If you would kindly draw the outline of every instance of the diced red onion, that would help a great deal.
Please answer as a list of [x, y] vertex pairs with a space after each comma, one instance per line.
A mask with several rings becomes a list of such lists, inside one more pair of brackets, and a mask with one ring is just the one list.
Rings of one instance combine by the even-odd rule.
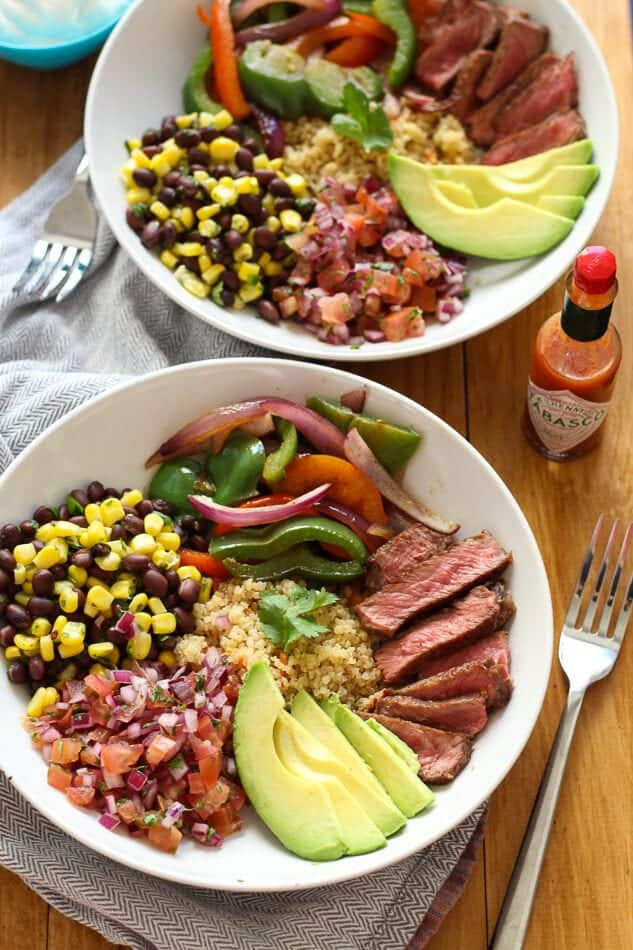
[[228, 631], [231, 627], [231, 622], [229, 618], [225, 614], [221, 614], [215, 617], [214, 623], [215, 627], [222, 632]]
[[139, 738], [141, 734], [142, 729], [142, 725], [139, 721], [129, 723], [127, 730], [127, 736], [132, 740]]
[[173, 779], [177, 781], [184, 777], [189, 771], [189, 767], [184, 761], [180, 766], [175, 766], [170, 763], [169, 766], [169, 771], [173, 778]]
[[207, 651], [204, 658], [204, 664], [207, 668], [212, 669], [220, 665], [223, 657], [217, 647], [211, 646]]
[[120, 819], [114, 815], [107, 814], [103, 814], [98, 818], [98, 823], [110, 831], [114, 831], [120, 823]]
[[221, 720], [230, 720], [233, 712], [233, 707], [227, 704], [221, 708], [220, 715]]
[[228, 701], [228, 698], [222, 689], [212, 697], [213, 704], [219, 709], [225, 705]]
[[112, 793], [108, 793], [104, 795], [104, 801], [106, 810], [108, 814], [112, 815], [116, 815], [116, 801], [115, 797]]
[[218, 848], [222, 846], [223, 840], [222, 836], [215, 832], [211, 837], [209, 843], [214, 847]]
[[137, 697], [137, 690], [130, 684], [126, 684], [121, 687], [119, 691], [119, 695], [122, 700], [126, 703], [134, 703]]
[[147, 782], [147, 775], [137, 769], [133, 769], [129, 774], [127, 780], [127, 784], [133, 791], [138, 792], [144, 787]]
[[190, 495], [188, 499], [192, 506], [207, 518], [219, 524], [232, 524], [240, 527], [275, 523], [295, 516], [301, 513], [323, 498], [331, 488], [331, 483], [326, 483], [284, 504], [263, 506], [255, 508], [248, 508], [240, 509], [215, 503], [212, 499], [204, 496]]
[[232, 756], [225, 756], [223, 761], [225, 770], [229, 776], [234, 777], [237, 773], [235, 761]]
[[356, 428], [352, 428], [347, 434], [345, 440], [345, 450], [348, 460], [363, 472], [374, 484], [383, 496], [408, 514], [417, 521], [436, 531], [446, 534], [453, 534], [460, 526], [454, 522], [445, 521], [421, 503], [411, 498], [395, 481], [380, 463]]
[[122, 776], [103, 769], [103, 778], [107, 787], [111, 789], [125, 787], [125, 781]]
[[173, 713], [162, 713], [158, 718], [158, 722], [161, 727], [167, 731], [171, 731], [177, 726], [178, 722], [178, 716]]
[[195, 822], [192, 826], [191, 830], [193, 834], [201, 836], [206, 837], [209, 831], [209, 826], [207, 823], [199, 822]]
[[41, 734], [41, 738], [43, 742], [51, 743], [58, 740], [62, 738], [61, 734], [54, 726], [50, 726]]
[[118, 669], [113, 671], [114, 680], [120, 683], [124, 683], [128, 684], [132, 682], [133, 675], [130, 670], [120, 670]]
[[174, 802], [167, 810], [166, 814], [161, 823], [163, 827], [170, 828], [180, 819], [184, 811], [184, 805], [179, 802]]
[[42, 756], [46, 764], [49, 764], [52, 756], [52, 744], [47, 744], [41, 747], [41, 752]]
[[188, 708], [184, 712], [184, 718], [185, 730], [189, 733], [195, 732], [198, 726], [198, 715], [196, 711]]
[[144, 790], [144, 794], [143, 799], [145, 808], [150, 809], [153, 807], [158, 793], [158, 784], [157, 780], [153, 779], [147, 782], [148, 783]]

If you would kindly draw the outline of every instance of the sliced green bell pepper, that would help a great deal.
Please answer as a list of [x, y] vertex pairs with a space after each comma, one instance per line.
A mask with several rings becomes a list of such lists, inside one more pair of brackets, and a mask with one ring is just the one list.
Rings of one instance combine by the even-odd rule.
[[191, 67], [183, 88], [182, 95], [185, 112], [206, 112], [214, 114], [222, 110], [223, 106], [211, 99], [208, 93], [205, 80], [212, 63], [212, 53], [208, 43], [198, 53]]
[[402, 85], [409, 76], [414, 66], [417, 49], [417, 40], [415, 27], [409, 14], [407, 0], [374, 0], [373, 5], [374, 16], [385, 25], [392, 29], [396, 36], [396, 49], [388, 73], [388, 81], [392, 88], [396, 88]]
[[241, 84], [248, 98], [282, 118], [295, 120], [307, 111], [308, 89], [304, 74], [305, 62], [302, 56], [288, 46], [273, 43], [269, 40], [259, 40], [248, 44], [239, 59], [239, 72]]
[[296, 427], [286, 419], [275, 418], [275, 428], [281, 440], [279, 448], [267, 456], [263, 471], [263, 478], [267, 483], [272, 484], [282, 479], [285, 475], [285, 468], [297, 454], [298, 446], [298, 437]]
[[210, 553], [221, 560], [228, 558], [250, 561], [261, 561], [278, 556], [289, 549], [303, 543], [312, 542], [328, 543], [341, 548], [355, 560], [364, 561], [367, 557], [367, 550], [361, 539], [350, 529], [340, 523], [328, 518], [317, 516], [300, 516], [263, 528], [243, 529], [213, 538], [209, 548]]
[[181, 458], [163, 463], [157, 470], [151, 480], [147, 493], [150, 499], [162, 499], [170, 504], [176, 514], [197, 514], [188, 501], [188, 496], [192, 494], [203, 494], [212, 495], [216, 487], [205, 478], [205, 473], [201, 462], [194, 458]]
[[230, 557], [223, 562], [228, 571], [235, 577], [265, 580], [272, 580], [291, 575], [300, 576], [307, 580], [329, 583], [344, 583], [362, 575], [364, 571], [364, 565], [358, 560], [340, 562], [329, 560], [313, 553], [308, 544], [299, 544], [276, 556], [257, 564], [244, 564]]
[[220, 451], [216, 454], [208, 453], [206, 460], [206, 469], [216, 487], [213, 497], [214, 501], [223, 505], [233, 505], [256, 495], [258, 483], [261, 477], [265, 461], [265, 450], [261, 440], [237, 429], [228, 438]]

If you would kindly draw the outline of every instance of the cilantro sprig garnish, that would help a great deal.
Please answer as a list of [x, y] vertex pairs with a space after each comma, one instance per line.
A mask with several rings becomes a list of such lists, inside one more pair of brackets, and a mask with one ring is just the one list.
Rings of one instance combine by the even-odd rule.
[[313, 638], [327, 631], [328, 628], [319, 623], [310, 615], [323, 607], [336, 603], [339, 597], [322, 588], [321, 590], [307, 589], [295, 583], [288, 596], [276, 591], [269, 591], [262, 596], [259, 607], [259, 618], [265, 635], [285, 652], [300, 638]]
[[355, 83], [347, 82], [344, 88], [343, 97], [345, 113], [336, 113], [331, 120], [331, 124], [335, 132], [340, 135], [351, 139], [360, 143], [366, 152], [377, 150], [387, 149], [393, 141], [393, 132], [385, 112], [381, 105], [369, 99], [367, 95]]

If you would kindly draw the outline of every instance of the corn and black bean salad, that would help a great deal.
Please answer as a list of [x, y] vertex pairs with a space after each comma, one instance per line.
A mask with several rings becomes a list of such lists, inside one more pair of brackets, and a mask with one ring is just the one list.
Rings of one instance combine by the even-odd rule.
[[270, 298], [274, 288], [285, 283], [296, 259], [284, 239], [300, 231], [316, 206], [301, 175], [284, 173], [282, 158], [269, 158], [254, 137], [250, 137], [225, 109], [215, 114], [201, 112], [165, 117], [159, 128], [147, 130], [142, 137], [125, 142], [130, 156], [121, 169], [128, 195], [127, 221], [147, 248], [157, 248], [161, 261], [189, 293], [199, 298], [210, 297], [218, 305], [240, 309], [253, 302], [260, 316], [274, 323], [279, 319], [278, 310]]
[[207, 548], [201, 525], [193, 516], [175, 517], [169, 504], [162, 500], [145, 498], [139, 489], [117, 491], [94, 481], [85, 489], [74, 489], [61, 507], [39, 506], [30, 520], [0, 528], [0, 643], [7, 661], [10, 681], [29, 684], [33, 693], [26, 715], [36, 716], [59, 699], [59, 688], [68, 680], [116, 667], [131, 668], [135, 661], [159, 661], [169, 670], [177, 665], [173, 650], [178, 636], [194, 631], [193, 604], [207, 602], [212, 592], [212, 581], [184, 558], [184, 553]]

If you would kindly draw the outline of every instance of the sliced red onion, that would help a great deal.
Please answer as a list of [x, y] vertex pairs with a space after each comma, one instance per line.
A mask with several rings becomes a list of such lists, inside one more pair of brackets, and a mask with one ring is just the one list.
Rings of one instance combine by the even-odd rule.
[[[348, 526], [363, 541], [370, 552], [375, 551], [387, 538], [373, 533], [376, 526], [372, 525], [362, 516], [348, 508], [335, 502], [331, 502], [326, 499], [313, 506], [321, 513]], [[392, 532], [389, 532], [388, 537], [392, 537]]]
[[115, 797], [112, 793], [108, 793], [104, 795], [105, 808], [108, 814], [112, 815], [116, 815], [116, 802]]
[[107, 814], [103, 814], [98, 818], [98, 823], [110, 831], [114, 831], [120, 823], [120, 819], [114, 815]]
[[352, 428], [347, 434], [345, 441], [345, 453], [348, 460], [364, 473], [374, 484], [383, 496], [408, 514], [417, 521], [432, 529], [444, 534], [453, 534], [460, 526], [454, 522], [447, 522], [421, 503], [411, 498], [395, 481], [380, 463], [356, 428]]
[[198, 724], [198, 715], [196, 711], [188, 708], [184, 712], [184, 718], [185, 730], [189, 733], [193, 733], [197, 730]]
[[236, 32], [235, 37], [237, 46], [241, 47], [258, 40], [269, 40], [276, 43], [282, 43], [301, 34], [326, 24], [340, 14], [342, 9], [340, 0], [325, 0], [319, 6], [307, 10], [276, 23], [266, 23]]
[[269, 158], [277, 158], [282, 157], [285, 145], [285, 137], [282, 124], [277, 117], [252, 104], [251, 105], [251, 111], [256, 123], [259, 132], [264, 142], [264, 149]]
[[232, 627], [231, 622], [228, 616], [221, 614], [216, 617], [214, 621], [214, 625], [219, 631], [224, 632], [228, 631]]
[[120, 683], [124, 683], [128, 684], [132, 682], [133, 675], [130, 670], [120, 670], [118, 669], [113, 671], [114, 680]]
[[273, 397], [262, 397], [217, 409], [187, 424], [163, 443], [157, 451], [146, 461], [145, 466], [150, 467], [172, 458], [186, 455], [192, 451], [198, 451], [218, 432], [227, 432], [268, 413], [278, 416], [292, 422], [311, 444], [321, 452], [344, 457], [344, 436], [336, 426], [313, 411], [292, 401]]
[[364, 408], [367, 396], [367, 389], [363, 387], [344, 394], [340, 397], [340, 403], [355, 413], [362, 413]]
[[127, 781], [128, 786], [135, 792], [140, 792], [147, 782], [147, 775], [137, 769], [133, 769], [128, 776]]
[[[263, 8], [268, 7], [278, 2], [283, 2], [283, 0], [243, 0], [232, 13], [233, 24], [237, 27], [247, 20], [253, 13]], [[308, 8], [317, 7], [321, 4], [321, 0], [294, 0], [299, 5]]]
[[191, 505], [208, 519], [219, 524], [231, 524], [239, 527], [269, 524], [285, 520], [298, 515], [325, 497], [331, 487], [331, 483], [326, 483], [300, 496], [285, 504], [260, 506], [256, 508], [235, 508], [215, 503], [212, 499], [205, 496], [189, 495], [188, 499]]

